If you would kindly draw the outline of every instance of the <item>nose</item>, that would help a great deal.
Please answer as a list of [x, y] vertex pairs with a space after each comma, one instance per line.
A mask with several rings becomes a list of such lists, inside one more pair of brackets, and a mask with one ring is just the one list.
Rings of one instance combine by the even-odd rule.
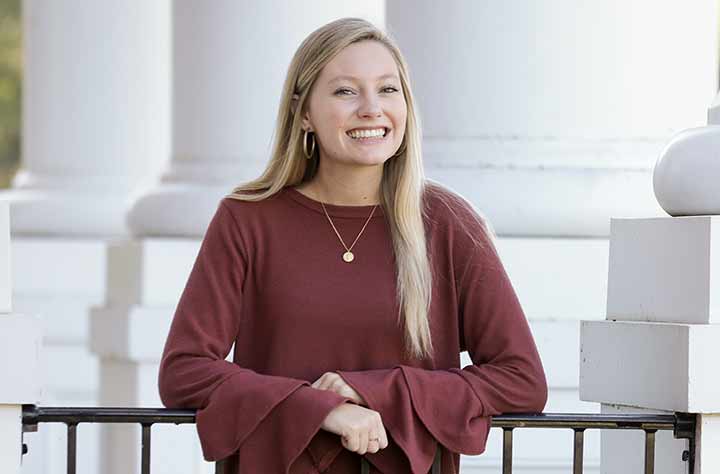
[[359, 106], [358, 113], [360, 117], [367, 118], [372, 118], [381, 116], [382, 111], [378, 97], [371, 93], [369, 94], [364, 94], [361, 102]]

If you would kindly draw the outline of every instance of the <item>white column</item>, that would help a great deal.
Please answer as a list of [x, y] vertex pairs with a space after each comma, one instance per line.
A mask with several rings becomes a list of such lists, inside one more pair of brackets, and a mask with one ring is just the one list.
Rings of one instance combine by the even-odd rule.
[[[19, 313], [37, 315], [46, 329], [42, 359], [46, 387], [39, 404], [58, 406], [97, 406], [99, 378], [97, 358], [89, 349], [88, 308], [105, 300], [105, 285], [107, 240], [127, 235], [126, 212], [135, 196], [154, 181], [169, 158], [170, 50], [170, 0], [148, 2], [140, 0], [61, 0], [50, 2], [23, 0], [23, 120], [22, 165], [11, 189], [0, 193], [0, 198], [12, 201], [14, 307]], [[23, 474], [58, 474], [65, 471], [65, 427], [61, 424], [46, 424], [30, 435], [30, 452], [24, 459]], [[84, 424], [79, 427], [78, 472], [98, 471], [98, 425]]]
[[159, 185], [136, 202], [127, 219], [134, 235], [170, 235], [199, 236], [203, 233], [219, 199], [239, 183], [257, 177], [269, 159], [270, 147], [282, 86], [291, 57], [304, 38], [317, 27], [343, 16], [361, 16], [382, 27], [384, 23], [384, 1], [374, 0], [366, 2], [328, 1], [299, 2], [287, 0], [247, 3], [228, 0], [209, 2], [200, 6], [192, 0], [179, 0], [174, 3], [173, 20], [173, 47], [172, 160]]
[[717, 3], [713, 0], [656, 2], [652, 0], [581, 2], [570, 0], [527, 0], [508, 2], [397, 0], [388, 3], [387, 25], [396, 35], [410, 65], [424, 125], [425, 164], [429, 176], [452, 185], [488, 215], [499, 234], [511, 236], [608, 236], [610, 217], [664, 215], [653, 198], [651, 180], [652, 165], [673, 131], [705, 123], [705, 110], [718, 88]]
[[[241, 182], [257, 176], [269, 159], [270, 145], [281, 90], [291, 57], [304, 38], [317, 27], [343, 16], [360, 16], [383, 26], [384, 2], [376, 0], [368, 2], [333, 1], [296, 2], [291, 0], [252, 3], [221, 0], [210, 2], [179, 0], [173, 3], [173, 122], [172, 159], [158, 186], [140, 198], [129, 213], [128, 223], [136, 238], [126, 242], [120, 241], [110, 247], [108, 262], [108, 293], [104, 305], [94, 308], [91, 315], [93, 349], [102, 361], [101, 403], [105, 405], [162, 406], [157, 391], [158, 364], [173, 314], [199, 248], [200, 240], [220, 198]], [[208, 468], [201, 455], [195, 426], [153, 427], [152, 473], [207, 472]], [[139, 431], [109, 424], [103, 431], [103, 457], [112, 460], [107, 466], [109, 474], [138, 472], [141, 446]]]
[[[597, 403], [578, 400], [578, 361], [580, 319], [603, 319], [606, 302], [609, 222], [611, 216], [648, 216], [665, 214], [653, 197], [652, 166], [673, 131], [704, 123], [705, 111], [717, 88], [717, 8], [715, 0], [655, 2], [650, 0], [587, 2], [560, 0], [498, 2], [410, 0], [393, 0], [387, 4], [387, 24], [407, 58], [423, 124], [426, 174], [456, 189], [488, 217], [500, 236], [498, 247], [533, 329], [547, 373], [550, 390], [547, 412], [598, 412], [601, 408]], [[514, 468], [517, 472], [571, 471], [572, 435], [561, 431], [519, 431]], [[462, 458], [462, 472], [498, 472], [502, 451], [500, 433], [493, 430], [484, 456]], [[585, 472], [599, 471], [600, 446], [598, 430], [586, 431]]]
[[23, 6], [24, 55], [22, 166], [7, 197], [14, 201], [13, 233], [37, 235], [112, 236], [125, 234], [125, 216], [132, 194], [150, 183], [167, 160], [169, 119], [169, 29], [167, 0], [148, 2], [137, 0], [67, 0], [48, 3], [25, 0]]
[[42, 333], [39, 318], [25, 316], [11, 312], [10, 243], [9, 202], [0, 200], [0, 471], [4, 474], [17, 474], [21, 473], [22, 457], [22, 404], [37, 404], [41, 396], [40, 373], [40, 357]]

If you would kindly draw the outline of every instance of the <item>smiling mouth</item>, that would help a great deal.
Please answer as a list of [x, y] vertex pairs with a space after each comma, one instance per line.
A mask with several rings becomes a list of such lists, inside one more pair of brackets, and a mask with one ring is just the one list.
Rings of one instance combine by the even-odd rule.
[[348, 137], [354, 140], [360, 141], [364, 140], [379, 139], [386, 138], [390, 131], [390, 129], [386, 127], [383, 127], [383, 131], [382, 135], [357, 136], [352, 136], [349, 131], [344, 133], [348, 136]]

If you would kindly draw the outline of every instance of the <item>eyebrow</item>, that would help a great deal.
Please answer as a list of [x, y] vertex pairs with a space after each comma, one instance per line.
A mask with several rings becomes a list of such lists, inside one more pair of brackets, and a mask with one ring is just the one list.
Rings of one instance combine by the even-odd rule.
[[[329, 81], [329, 83], [333, 83], [342, 80], [354, 80], [358, 79], [357, 77], [346, 75], [340, 75], [342, 76], [338, 76], [333, 79]], [[386, 74], [376, 78], [376, 82], [386, 78], [392, 78], [399, 79], [398, 75], [396, 74]]]

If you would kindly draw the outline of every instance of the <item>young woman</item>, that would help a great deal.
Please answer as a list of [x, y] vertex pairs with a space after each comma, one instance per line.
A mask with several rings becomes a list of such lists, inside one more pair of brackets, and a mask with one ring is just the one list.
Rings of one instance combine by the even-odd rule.
[[[406, 64], [394, 40], [365, 20], [347, 17], [328, 24], [310, 34], [293, 57], [283, 89], [272, 156], [263, 174], [222, 199], [208, 228], [172, 322], [160, 366], [159, 391], [165, 407], [197, 409], [198, 432], [205, 460], [228, 459], [229, 473], [358, 473], [362, 465], [366, 472], [390, 474], [440, 472], [459, 473], [459, 454], [479, 454], [484, 451], [492, 415], [508, 412], [542, 412], [547, 399], [545, 374], [521, 306], [495, 249], [491, 227], [464, 198], [423, 175], [420, 127]], [[460, 352], [467, 350], [473, 364], [460, 369]], [[234, 343], [232, 362], [225, 359]]]

